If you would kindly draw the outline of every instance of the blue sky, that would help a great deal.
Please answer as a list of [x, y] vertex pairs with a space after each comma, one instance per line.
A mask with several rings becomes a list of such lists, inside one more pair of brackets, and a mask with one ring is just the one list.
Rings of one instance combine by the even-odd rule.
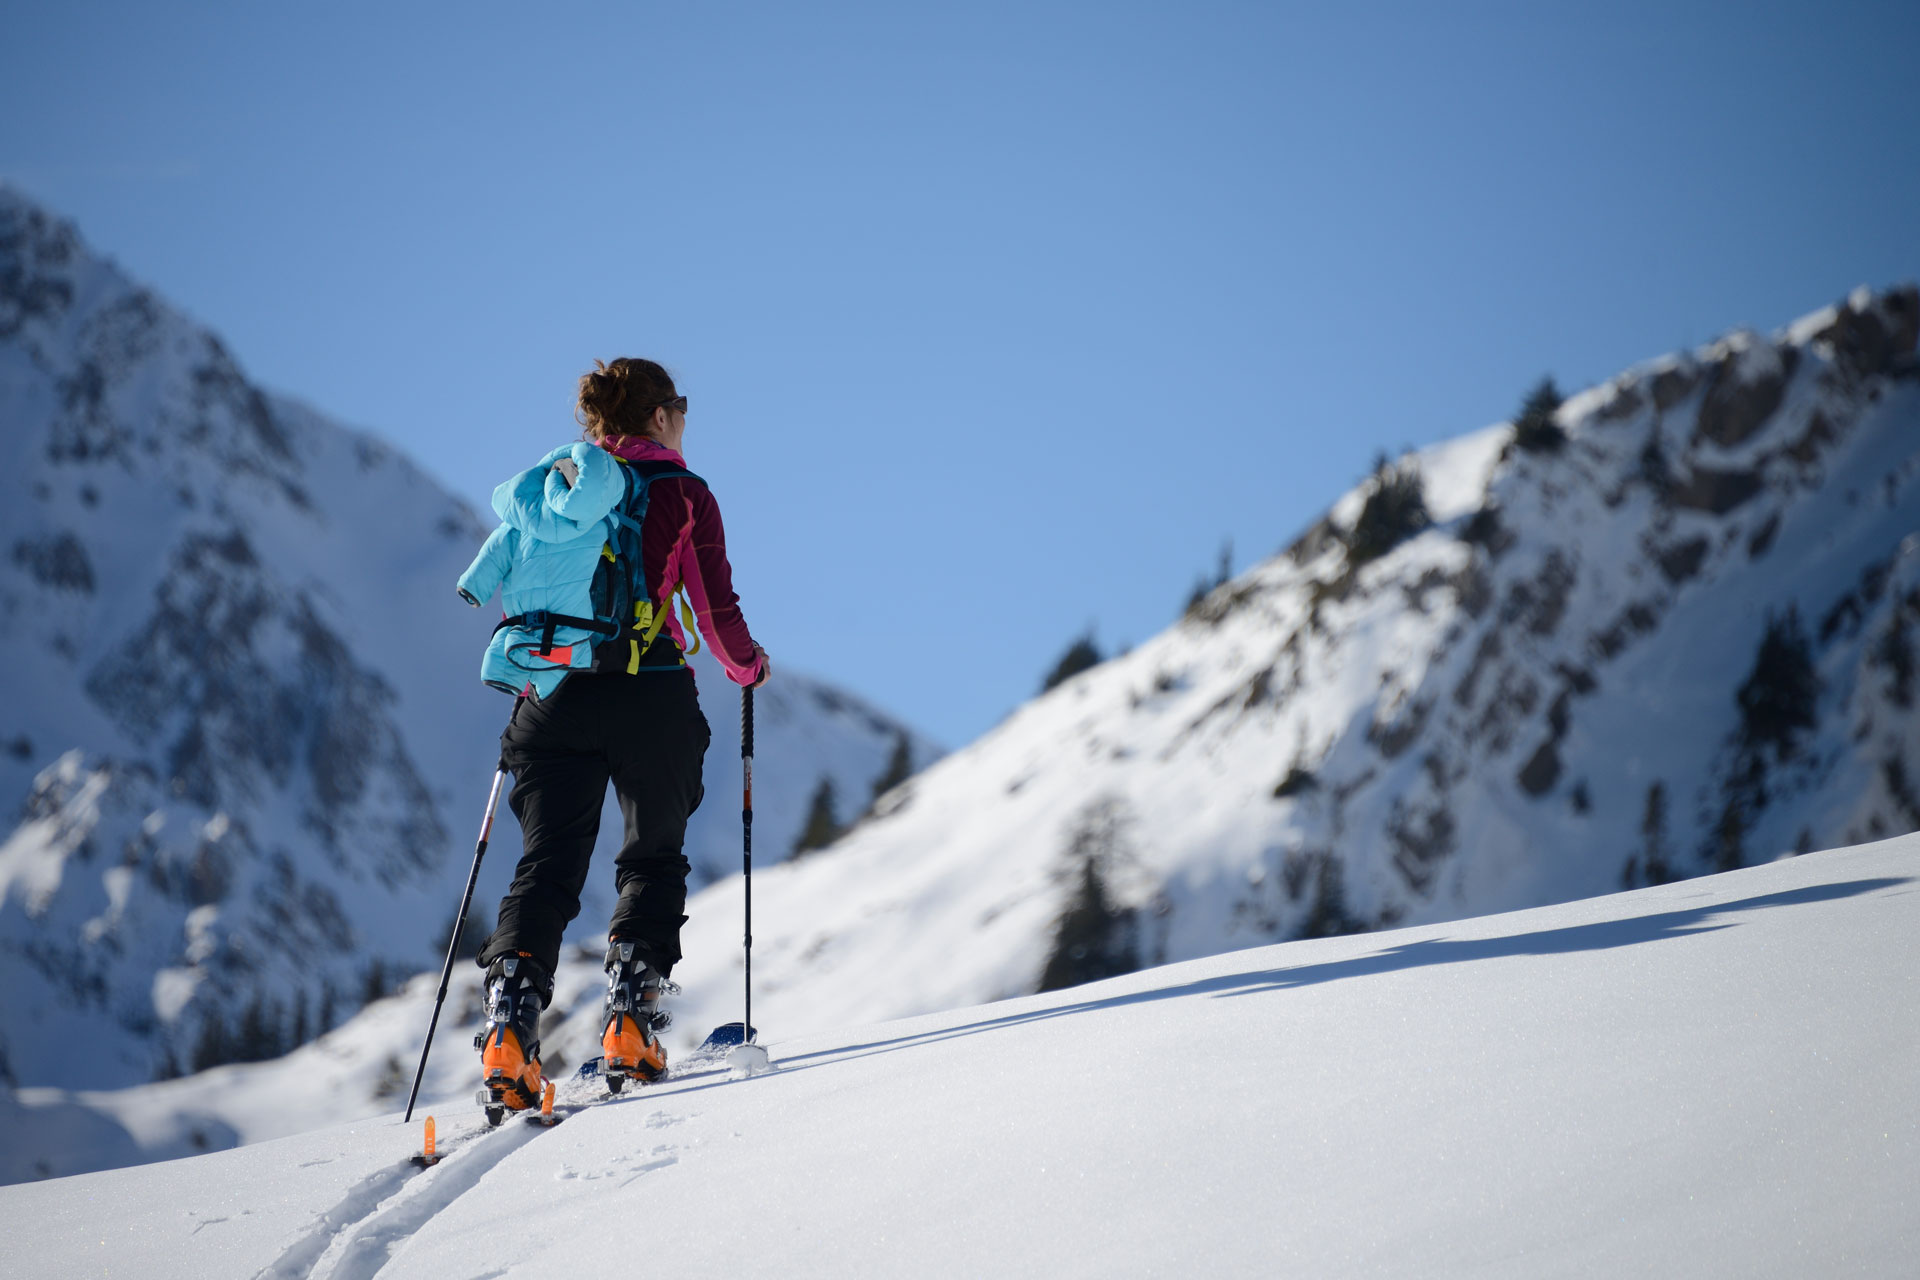
[[749, 622], [776, 658], [843, 682], [957, 746], [1003, 717], [1088, 624], [1108, 649], [1163, 629], [1229, 538], [1238, 569], [1274, 552], [1387, 450], [1428, 443], [1507, 417], [1542, 373], [1571, 389], [1740, 324], [1771, 329], [1848, 291], [1920, 277], [1920, 133], [1914, 128], [1920, 5], [998, 4], [107, 5], [11, 4], [0, 49], [0, 175], [77, 220], [88, 240], [220, 332], [253, 377], [397, 442], [478, 505], [501, 479], [570, 436], [573, 382], [595, 357], [642, 353], [668, 363], [693, 401], [688, 457], [721, 497]]

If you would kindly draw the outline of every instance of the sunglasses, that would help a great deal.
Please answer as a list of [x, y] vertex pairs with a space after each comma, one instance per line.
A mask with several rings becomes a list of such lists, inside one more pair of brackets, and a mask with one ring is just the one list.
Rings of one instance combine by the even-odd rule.
[[655, 407], [663, 408], [681, 413], [683, 416], [687, 413], [689, 401], [687, 395], [680, 395], [661, 403]]

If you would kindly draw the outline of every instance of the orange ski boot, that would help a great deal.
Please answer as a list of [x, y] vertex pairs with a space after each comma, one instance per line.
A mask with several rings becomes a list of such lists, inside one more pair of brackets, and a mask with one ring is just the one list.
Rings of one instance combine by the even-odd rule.
[[488, 1023], [475, 1040], [481, 1052], [483, 1083], [479, 1096], [490, 1124], [499, 1125], [508, 1110], [520, 1111], [540, 1105], [542, 1076], [537, 1035], [539, 1016], [551, 991], [550, 981], [541, 966], [523, 954], [498, 957], [488, 969], [486, 984], [488, 1000]]
[[609, 976], [602, 1044], [603, 1054], [602, 1070], [609, 1092], [618, 1093], [628, 1077], [648, 1083], [659, 1079], [666, 1072], [667, 1054], [655, 1033], [670, 1024], [671, 1016], [657, 1009], [662, 992], [678, 992], [677, 988], [636, 954], [635, 943], [611, 939], [604, 966]]

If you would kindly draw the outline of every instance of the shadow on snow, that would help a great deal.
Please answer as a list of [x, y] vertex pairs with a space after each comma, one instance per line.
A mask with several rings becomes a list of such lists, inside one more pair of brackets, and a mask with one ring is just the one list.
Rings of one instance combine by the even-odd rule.
[[[1147, 1002], [1198, 996], [1235, 997], [1439, 965], [1522, 957], [1576, 954], [1663, 941], [1735, 927], [1739, 920], [1714, 918], [1773, 908], [1838, 900], [1913, 883], [1912, 878], [1894, 877], [1816, 885], [1717, 904], [1692, 907], [1634, 917], [1483, 939], [1422, 939], [1349, 959], [1225, 975], [1150, 990], [1083, 1001], [996, 1017], [936, 1030], [822, 1050], [779, 1060], [780, 1073], [1046, 1020]], [[714, 1087], [727, 1081], [713, 1081], [673, 1093]]]

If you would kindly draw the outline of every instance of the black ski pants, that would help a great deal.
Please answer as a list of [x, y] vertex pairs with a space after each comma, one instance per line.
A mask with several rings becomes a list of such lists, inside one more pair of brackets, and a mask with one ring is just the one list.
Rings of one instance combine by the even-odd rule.
[[614, 863], [618, 897], [608, 935], [636, 942], [638, 952], [664, 975], [679, 960], [689, 864], [683, 852], [686, 823], [703, 798], [702, 767], [711, 732], [699, 706], [691, 671], [678, 668], [635, 674], [575, 671], [546, 699], [523, 698], [502, 740], [502, 762], [516, 779], [508, 801], [523, 832], [524, 853], [479, 962], [484, 967], [499, 955], [525, 952], [552, 974], [557, 967], [563, 932], [578, 913], [609, 780], [613, 783], [624, 820], [624, 841]]

